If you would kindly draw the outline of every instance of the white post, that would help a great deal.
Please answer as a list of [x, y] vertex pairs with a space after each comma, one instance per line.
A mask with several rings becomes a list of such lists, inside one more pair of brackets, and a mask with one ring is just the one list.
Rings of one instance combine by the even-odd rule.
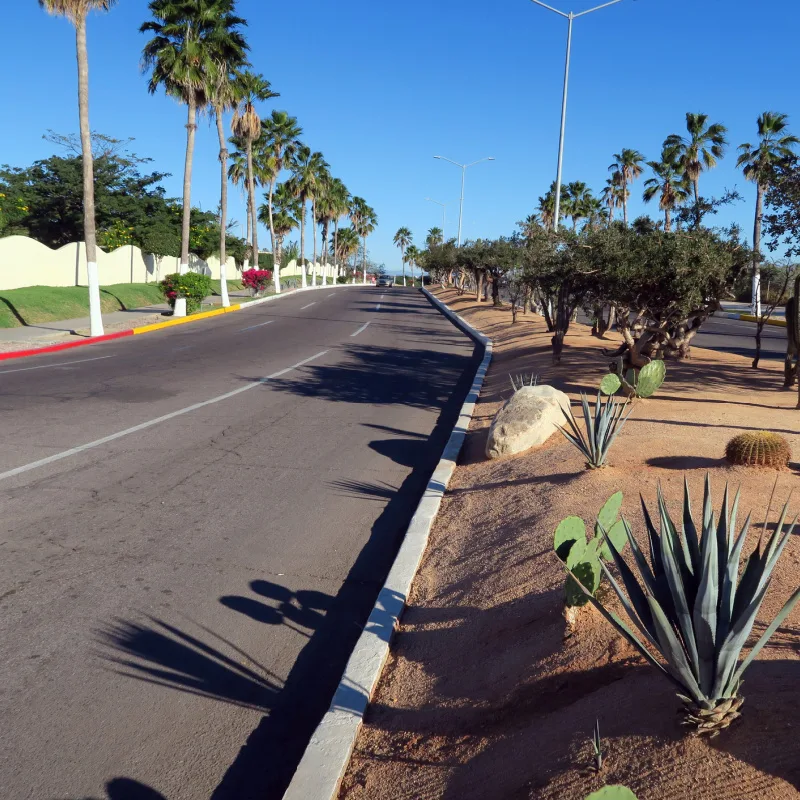
[[752, 286], [752, 293], [751, 312], [755, 317], [760, 317], [762, 312], [761, 305], [761, 276], [759, 271], [753, 275]]
[[307, 284], [306, 275], [305, 265], [301, 259], [300, 265], [301, 275], [301, 286], [303, 289], [307, 288]]
[[568, 16], [568, 31], [566, 55], [564, 81], [562, 99], [562, 106], [556, 181], [555, 196], [554, 221], [554, 230], [558, 230], [560, 223], [560, 203], [563, 157], [567, 103], [569, 73], [571, 49], [571, 41], [574, 17], [571, 11]]
[[102, 336], [104, 333], [100, 302], [99, 285], [99, 276], [97, 262], [87, 262], [87, 281], [89, 292], [91, 297], [90, 308], [90, 335], [93, 337], [98, 336]]

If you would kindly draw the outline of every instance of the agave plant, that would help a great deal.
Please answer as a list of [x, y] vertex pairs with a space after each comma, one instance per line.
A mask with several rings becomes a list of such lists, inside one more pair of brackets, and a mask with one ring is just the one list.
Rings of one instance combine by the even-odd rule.
[[739, 494], [737, 490], [730, 512], [727, 483], [718, 522], [715, 518], [711, 495], [710, 478], [706, 475], [702, 523], [698, 526], [692, 511], [688, 484], [684, 481], [683, 525], [681, 535], [669, 514], [660, 487], [658, 493], [658, 531], [642, 499], [650, 553], [649, 564], [623, 517], [623, 521], [639, 578], [621, 556], [611, 537], [605, 537], [628, 595], [601, 561], [601, 566], [620, 602], [642, 637], [637, 636], [628, 625], [587, 591], [588, 597], [605, 619], [655, 667], [678, 688], [684, 711], [684, 723], [697, 734], [716, 735], [738, 717], [744, 700], [740, 693], [744, 672], [800, 599], [800, 588], [793, 594], [744, 659], [739, 659], [770, 583], [772, 572], [794, 528], [794, 522], [787, 527], [788, 500], [773, 534], [766, 538], [766, 520], [760, 539], [739, 575], [740, 558], [750, 524], [749, 514], [739, 533], [735, 534]]
[[585, 425], [585, 433], [580, 429], [571, 413], [563, 412], [571, 431], [567, 431], [564, 427], [558, 426], [563, 435], [586, 457], [587, 467], [593, 469], [605, 466], [605, 461], [608, 451], [630, 415], [631, 411], [623, 418], [624, 410], [628, 402], [619, 402], [613, 397], [608, 397], [603, 401], [601, 392], [598, 391], [593, 415], [591, 414], [589, 402], [585, 394], [581, 395], [582, 408]]

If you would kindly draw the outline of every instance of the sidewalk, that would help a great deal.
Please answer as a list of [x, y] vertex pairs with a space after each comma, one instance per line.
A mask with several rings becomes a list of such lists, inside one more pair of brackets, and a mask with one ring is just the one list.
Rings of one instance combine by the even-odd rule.
[[[90, 318], [87, 316], [78, 318], [44, 322], [13, 328], [0, 328], [0, 352], [9, 352], [43, 347], [89, 336], [90, 328]], [[111, 312], [102, 315], [105, 334], [113, 333], [162, 321], [171, 313], [168, 303]], [[249, 292], [243, 290], [230, 293], [231, 302], [243, 302], [251, 296]], [[206, 299], [205, 304], [219, 306], [222, 300], [221, 296], [212, 296]]]

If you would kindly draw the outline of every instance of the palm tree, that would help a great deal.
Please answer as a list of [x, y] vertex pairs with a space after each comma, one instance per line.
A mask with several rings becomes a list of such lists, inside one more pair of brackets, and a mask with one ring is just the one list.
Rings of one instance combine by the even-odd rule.
[[322, 186], [316, 202], [316, 222], [320, 225], [322, 237], [321, 245], [322, 271], [322, 286], [326, 285], [328, 262], [328, 245], [330, 226], [336, 216], [335, 200], [330, 192], [330, 180], [327, 180]]
[[250, 211], [252, 218], [251, 228], [253, 261], [254, 268], [259, 269], [258, 236], [257, 228], [258, 223], [255, 193], [255, 180], [253, 158], [253, 144], [261, 135], [261, 119], [256, 108], [256, 104], [280, 95], [271, 91], [270, 83], [261, 75], [248, 71], [240, 72], [237, 82], [237, 103], [232, 122], [232, 129], [235, 136], [243, 140], [247, 157], [247, 180]]
[[614, 155], [614, 162], [608, 167], [612, 174], [612, 178], [618, 184], [622, 191], [623, 222], [626, 227], [628, 223], [627, 204], [629, 193], [627, 186], [640, 176], [643, 170], [644, 156], [634, 149], [625, 148], [619, 153]]
[[411, 270], [412, 285], [413, 285], [414, 279], [413, 267], [417, 264], [421, 253], [418, 247], [412, 244], [409, 244], [405, 254]]
[[236, 148], [229, 155], [230, 165], [228, 169], [228, 179], [236, 186], [240, 187], [246, 206], [246, 235], [245, 240], [248, 246], [248, 251], [245, 257], [245, 268], [247, 268], [250, 255], [252, 218], [249, 194], [247, 190], [248, 179], [246, 154], [242, 148], [243, 143], [236, 137], [231, 137], [228, 142]]
[[406, 248], [412, 244], [412, 233], [408, 227], [400, 227], [393, 238], [393, 243], [400, 248], [403, 273], [403, 286], [405, 286], [405, 275], [406, 253]]
[[580, 181], [575, 181], [568, 184], [566, 188], [566, 198], [568, 202], [567, 209], [565, 209], [565, 216], [572, 216], [572, 231], [576, 230], [578, 220], [588, 217], [589, 208], [588, 208], [591, 197], [591, 191], [585, 183]]
[[233, 111], [238, 100], [236, 93], [237, 79], [236, 71], [242, 68], [246, 62], [245, 56], [248, 46], [242, 35], [235, 31], [229, 31], [232, 43], [238, 45], [238, 53], [234, 53], [235, 48], [231, 48], [231, 62], [218, 64], [218, 69], [212, 78], [209, 94], [215, 118], [219, 143], [219, 157], [221, 168], [220, 223], [220, 278], [222, 302], [223, 307], [230, 306], [227, 283], [227, 259], [226, 246], [227, 224], [228, 174], [228, 152], [223, 120], [224, 113]]
[[316, 286], [316, 281], [318, 272], [317, 255], [316, 222], [318, 221], [317, 202], [325, 193], [327, 185], [330, 179], [329, 165], [324, 160], [321, 153], [317, 152], [313, 156], [315, 159], [314, 167], [315, 171], [314, 180], [310, 195], [312, 206], [312, 226], [313, 248], [313, 261], [312, 286]]
[[367, 281], [367, 236], [372, 233], [377, 225], [378, 220], [374, 211], [366, 202], [363, 198], [357, 197], [353, 197], [351, 205], [351, 212], [350, 214], [353, 227], [357, 233], [363, 240], [362, 264], [363, 270], [363, 284], [366, 285]]
[[338, 238], [334, 243], [335, 257], [339, 259], [342, 263], [346, 263], [347, 259], [352, 255], [354, 258], [353, 268], [354, 274], [353, 282], [355, 282], [355, 260], [359, 247], [359, 238], [357, 233], [353, 227], [348, 226], [339, 230]]
[[[312, 152], [308, 146], [298, 143], [292, 159], [291, 166], [292, 175], [290, 182], [292, 190], [301, 203], [300, 218], [300, 253], [302, 284], [303, 289], [307, 286], [305, 267], [305, 222], [307, 201], [316, 193], [317, 184], [323, 165], [327, 169], [327, 165], [320, 152]], [[316, 247], [316, 237], [314, 241]]]
[[665, 232], [671, 232], [671, 212], [690, 197], [690, 189], [686, 176], [676, 158], [674, 150], [666, 146], [662, 149], [661, 160], [647, 162], [655, 176], [646, 180], [644, 186], [643, 201], [648, 202], [659, 196], [659, 208], [665, 213]]
[[432, 227], [428, 232], [426, 238], [426, 246], [431, 249], [442, 244], [443, 242], [443, 232], [441, 228], [437, 227]]
[[340, 218], [349, 214], [351, 198], [347, 189], [341, 179], [335, 178], [331, 178], [328, 187], [328, 196], [330, 197], [334, 207], [335, 216], [333, 220], [334, 226], [334, 236], [333, 247], [334, 259], [338, 260], [338, 233]]
[[740, 144], [737, 166], [742, 168], [745, 179], [756, 183], [756, 204], [753, 239], [753, 301], [754, 313], [759, 315], [760, 295], [760, 253], [764, 196], [769, 186], [773, 167], [778, 163], [793, 156], [795, 146], [800, 143], [800, 139], [788, 133], [788, 115], [766, 111], [758, 117], [757, 124], [759, 142], [755, 147], [749, 143]]
[[291, 188], [285, 183], [275, 185], [272, 194], [272, 204], [263, 204], [259, 209], [259, 220], [264, 224], [269, 223], [270, 213], [272, 214], [272, 226], [274, 234], [273, 257], [273, 265], [274, 273], [277, 277], [277, 285], [280, 286], [280, 273], [283, 251], [283, 241], [299, 224], [300, 203], [293, 194]]
[[726, 134], [728, 129], [720, 123], [707, 124], [708, 114], [687, 112], [686, 117], [687, 137], [676, 134], [669, 135], [664, 143], [664, 147], [674, 151], [674, 155], [686, 176], [693, 186], [696, 218], [695, 225], [699, 225], [699, 177], [701, 173], [715, 167], [719, 159], [723, 157], [727, 143]]
[[[274, 165], [273, 176], [269, 182], [269, 189], [267, 206], [269, 227], [273, 252], [275, 254], [275, 231], [272, 218], [273, 214], [273, 198], [277, 178], [288, 162], [290, 162], [298, 145], [298, 140], [303, 130], [297, 123], [297, 119], [291, 116], [285, 111], [273, 110], [271, 116], [262, 122], [264, 145], [266, 151], [270, 153]], [[276, 293], [281, 291], [277, 269], [274, 276]]]
[[608, 216], [608, 212], [603, 207], [602, 201], [598, 198], [590, 195], [586, 200], [583, 207], [589, 229], [594, 230], [599, 222], [607, 220]]
[[[186, 273], [189, 267], [189, 246], [191, 215], [191, 188], [197, 112], [208, 105], [210, 92], [221, 65], [232, 63], [240, 57], [244, 42], [236, 29], [246, 21], [232, 14], [234, 0], [152, 0], [148, 7], [154, 18], [141, 25], [140, 32], [155, 34], [143, 49], [143, 71], [150, 71], [148, 91], [155, 94], [162, 85], [168, 95], [187, 105], [187, 140], [183, 191], [182, 242], [179, 272]], [[185, 315], [185, 301], [177, 300], [174, 313], [179, 316]]]
[[608, 222], [609, 225], [614, 222], [614, 213], [616, 208], [621, 208], [623, 204], [623, 198], [627, 198], [630, 194], [629, 190], [623, 188], [621, 184], [622, 180], [622, 175], [618, 172], [613, 172], [611, 177], [606, 180], [606, 184], [601, 194], [602, 202], [607, 206]]
[[40, 7], [52, 14], [66, 17], [75, 26], [78, 79], [79, 118], [82, 156], [84, 243], [86, 253], [90, 316], [90, 334], [93, 338], [104, 334], [100, 303], [99, 278], [97, 267], [94, 174], [89, 107], [88, 57], [86, 27], [89, 10], [108, 11], [117, 0], [39, 0]]

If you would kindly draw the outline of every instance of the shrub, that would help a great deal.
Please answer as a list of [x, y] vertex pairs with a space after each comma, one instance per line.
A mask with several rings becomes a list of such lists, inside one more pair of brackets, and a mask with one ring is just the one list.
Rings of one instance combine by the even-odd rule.
[[782, 436], [771, 432], [763, 431], [742, 433], [732, 438], [726, 446], [726, 458], [731, 464], [753, 466], [765, 466], [779, 468], [787, 466], [791, 456], [789, 444]]
[[210, 277], [194, 272], [188, 272], [184, 274], [173, 273], [166, 276], [158, 285], [170, 306], [174, 310], [175, 300], [182, 297], [186, 299], [187, 314], [192, 314], [198, 312], [203, 300], [212, 293], [212, 283]]
[[683, 706], [683, 724], [692, 728], [695, 735], [716, 735], [739, 717], [744, 698], [739, 694], [745, 670], [790, 613], [800, 596], [800, 587], [792, 595], [743, 660], [739, 660], [769, 586], [773, 569], [794, 530], [794, 523], [786, 527], [788, 501], [771, 536], [766, 536], [766, 519], [761, 537], [740, 572], [740, 558], [750, 523], [749, 515], [738, 534], [735, 529], [739, 497], [738, 491], [730, 511], [726, 484], [719, 520], [715, 520], [709, 476], [706, 476], [702, 518], [699, 527], [692, 512], [688, 483], [684, 490], [682, 534], [672, 519], [659, 489], [657, 507], [660, 531], [655, 527], [643, 500], [642, 504], [651, 557], [648, 563], [624, 518], [622, 523], [634, 557], [636, 574], [621, 556], [612, 537], [606, 537], [627, 595], [602, 562], [601, 567], [638, 634], [584, 586], [586, 597], [604, 617], [641, 655], [676, 687]]
[[624, 786], [620, 785], [608, 785], [586, 797], [585, 800], [637, 800], [636, 796], [631, 790]]
[[270, 270], [258, 269], [253, 268], [247, 270], [242, 273], [241, 281], [244, 286], [252, 291], [253, 294], [258, 294], [267, 290], [272, 279], [272, 273]]

